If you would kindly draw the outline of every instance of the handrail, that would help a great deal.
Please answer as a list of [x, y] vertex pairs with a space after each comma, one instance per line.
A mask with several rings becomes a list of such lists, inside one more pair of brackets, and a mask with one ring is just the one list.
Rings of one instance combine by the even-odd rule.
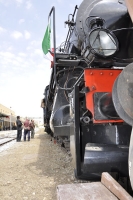
[[49, 21], [49, 20], [53, 12], [53, 41], [54, 53], [53, 51], [54, 55], [54, 60], [53, 58], [54, 64], [54, 79], [56, 84], [56, 39], [55, 26], [55, 7], [53, 6], [48, 16], [48, 23]]

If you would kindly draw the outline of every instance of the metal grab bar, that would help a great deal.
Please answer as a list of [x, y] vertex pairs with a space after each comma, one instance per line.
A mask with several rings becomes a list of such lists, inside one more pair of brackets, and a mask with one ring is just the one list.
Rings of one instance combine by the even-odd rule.
[[48, 16], [48, 22], [49, 24], [49, 20], [53, 12], [53, 41], [54, 53], [53, 51], [54, 55], [54, 60], [53, 58], [54, 64], [54, 80], [57, 85], [56, 74], [56, 39], [55, 26], [55, 7], [53, 6]]

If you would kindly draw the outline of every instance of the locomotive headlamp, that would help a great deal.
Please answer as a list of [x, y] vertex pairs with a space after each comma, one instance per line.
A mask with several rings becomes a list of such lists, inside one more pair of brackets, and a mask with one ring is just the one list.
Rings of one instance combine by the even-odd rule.
[[98, 29], [95, 29], [90, 32], [89, 39], [90, 46], [92, 50], [94, 50], [95, 53], [104, 57], [110, 56], [114, 54], [115, 54], [115, 53], [118, 49], [118, 41], [115, 35], [108, 30], [106, 29], [96, 28]]

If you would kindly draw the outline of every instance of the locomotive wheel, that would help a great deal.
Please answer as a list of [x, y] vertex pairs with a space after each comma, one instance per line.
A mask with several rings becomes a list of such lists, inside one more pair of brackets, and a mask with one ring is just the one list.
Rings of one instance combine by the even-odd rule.
[[132, 127], [132, 131], [130, 139], [129, 153], [129, 158], [128, 162], [129, 168], [129, 172], [130, 180], [132, 188], [133, 188], [133, 129]]
[[114, 106], [118, 114], [121, 118], [122, 119], [128, 124], [132, 126], [133, 124], [133, 77], [133, 63], [130, 64], [124, 68], [116, 80], [113, 87], [112, 95]]

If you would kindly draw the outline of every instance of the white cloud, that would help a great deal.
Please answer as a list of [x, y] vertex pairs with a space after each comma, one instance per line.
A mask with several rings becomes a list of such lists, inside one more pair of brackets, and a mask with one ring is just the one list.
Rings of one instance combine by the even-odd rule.
[[22, 1], [24, 0], [15, 0], [16, 3], [19, 8], [22, 4], [24, 2]]
[[31, 35], [26, 29], [24, 32], [25, 39], [30, 39]]
[[21, 24], [25, 22], [25, 20], [24, 19], [20, 19], [19, 22], [19, 24]]
[[14, 39], [18, 39], [24, 36], [23, 35], [22, 33], [18, 31], [14, 31], [11, 35]]
[[7, 51], [12, 51], [13, 50], [13, 46], [9, 46], [7, 49]]
[[17, 3], [22, 3], [24, 1], [22, 0], [16, 0]]
[[17, 54], [22, 57], [26, 57], [27, 55], [25, 53], [21, 52]]
[[38, 46], [39, 45], [40, 47], [41, 41], [39, 41], [33, 40], [32, 42], [31, 40], [31, 45], [36, 46]]
[[4, 52], [0, 52], [0, 56], [7, 59], [15, 57], [16, 56], [12, 53], [10, 52], [6, 52], [2, 51]]
[[35, 49], [34, 53], [41, 56], [42, 57], [43, 57], [43, 53], [42, 50], [38, 49]]
[[42, 41], [40, 40], [33, 40], [31, 41], [29, 46], [27, 46], [26, 50], [30, 51], [32, 49], [37, 49], [41, 47], [41, 45]]
[[1, 76], [6, 77], [6, 73], [1, 73]]
[[31, 46], [27, 46], [26, 50], [29, 51], [32, 49]]
[[18, 31], [14, 31], [11, 35], [14, 39], [19, 39], [23, 37], [23, 35], [25, 39], [30, 39], [31, 37], [30, 31], [29, 33], [27, 30], [24, 30], [24, 34], [22, 34], [22, 33]]
[[23, 2], [23, 0], [0, 0], [0, 4], [1, 3], [6, 6], [8, 6], [15, 2], [19, 7]]
[[32, 7], [32, 3], [29, 1], [27, 1], [26, 4], [26, 8], [29, 9]]
[[63, 0], [56, 0], [60, 3], [63, 3]]
[[3, 5], [8, 6], [10, 2], [9, 0], [5, 1], [4, 0], [0, 0], [0, 3], [5, 4]]
[[0, 33], [6, 32], [6, 29], [2, 28], [1, 26], [0, 28]]

